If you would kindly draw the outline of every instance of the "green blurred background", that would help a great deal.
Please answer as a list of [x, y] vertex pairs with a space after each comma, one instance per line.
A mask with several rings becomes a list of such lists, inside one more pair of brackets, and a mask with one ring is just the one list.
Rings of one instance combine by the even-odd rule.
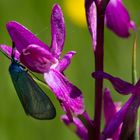
[[[69, 79], [82, 90], [85, 100], [86, 108], [91, 117], [93, 118], [94, 106], [94, 79], [91, 78], [91, 74], [94, 69], [94, 57], [92, 51], [91, 42], [89, 34], [87, 28], [79, 25], [83, 23], [76, 24], [71, 20], [67, 14], [65, 4], [66, 0], [11, 0], [0, 0], [0, 44], [6, 44], [11, 45], [11, 41], [9, 36], [6, 30], [5, 25], [9, 20], [15, 20], [26, 26], [28, 28], [34, 33], [43, 41], [49, 45], [51, 41], [50, 24], [50, 18], [52, 6], [56, 2], [60, 4], [64, 13], [67, 31], [66, 41], [63, 53], [64, 54], [68, 51], [75, 50], [77, 53], [73, 59], [70, 67], [66, 70], [66, 74]], [[55, 119], [50, 121], [38, 121], [26, 116], [17, 96], [8, 72], [8, 69], [10, 62], [6, 57], [0, 54], [0, 140], [53, 140], [57, 139], [62, 140], [74, 140], [78, 139], [76, 135], [69, 130], [60, 120], [60, 116], [64, 113], [63, 112], [58, 102], [54, 96], [51, 92], [42, 87], [53, 101], [55, 105], [57, 111], [57, 115]], [[129, 39], [123, 39], [119, 38], [107, 29], [105, 29], [105, 71], [117, 76], [121, 77], [126, 80], [131, 82], [131, 52], [134, 40], [134, 35], [133, 33]], [[123, 0], [129, 10], [131, 17], [135, 21], [137, 25], [139, 31], [140, 20], [140, 2], [131, 0]], [[113, 90], [111, 84], [105, 81], [105, 86], [111, 87], [111, 94], [115, 101], [125, 101], [128, 97], [119, 95]], [[140, 76], [139, 51], [139, 47], [137, 51], [138, 76]], [[138, 30], [138, 46], [140, 45], [140, 41], [139, 32]], [[73, 9], [71, 9], [71, 13], [73, 16]]]

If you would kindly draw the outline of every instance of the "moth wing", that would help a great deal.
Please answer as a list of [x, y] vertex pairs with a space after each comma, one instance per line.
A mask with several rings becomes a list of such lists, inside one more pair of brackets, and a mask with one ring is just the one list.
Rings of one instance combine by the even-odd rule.
[[10, 72], [13, 83], [19, 98], [23, 106], [26, 113], [27, 114], [37, 119], [53, 119], [56, 115], [56, 111], [53, 104], [49, 98], [37, 84], [28, 73], [24, 70], [21, 71], [15, 74]]

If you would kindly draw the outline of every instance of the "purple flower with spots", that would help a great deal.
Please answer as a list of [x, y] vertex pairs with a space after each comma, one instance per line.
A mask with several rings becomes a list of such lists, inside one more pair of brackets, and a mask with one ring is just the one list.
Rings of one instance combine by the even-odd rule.
[[[61, 60], [60, 56], [62, 52], [64, 46], [65, 38], [65, 25], [64, 21], [63, 14], [59, 5], [55, 4], [52, 10], [51, 21], [52, 42], [50, 47], [37, 38], [34, 34], [22, 25], [17, 22], [13, 21], [8, 22], [6, 26], [10, 36], [15, 45], [16, 49], [15, 54], [16, 59], [18, 60], [29, 69], [32, 71], [39, 73], [44, 74], [44, 77], [45, 81], [58, 99], [64, 110], [67, 114], [72, 113], [76, 115], [82, 114], [84, 111], [84, 104], [83, 97], [81, 91], [66, 78], [67, 77], [63, 75], [64, 70], [68, 67], [72, 58], [75, 53], [74, 51], [71, 51], [64, 55], [64, 56]], [[7, 54], [10, 58], [11, 54], [12, 48], [6, 45], [0, 45], [1, 50]]]

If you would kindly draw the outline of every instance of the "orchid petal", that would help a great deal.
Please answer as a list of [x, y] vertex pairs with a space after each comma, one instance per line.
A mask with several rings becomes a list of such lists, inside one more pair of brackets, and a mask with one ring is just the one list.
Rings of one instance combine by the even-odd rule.
[[134, 132], [136, 127], [137, 117], [138, 109], [140, 105], [140, 80], [136, 83], [135, 88], [136, 88], [134, 92], [135, 97], [133, 101], [128, 109], [127, 114], [126, 112], [126, 117], [125, 117], [123, 122], [122, 129], [120, 136], [120, 140], [125, 139], [129, 139]]
[[[110, 95], [110, 90], [106, 88], [104, 91], [104, 113], [105, 115], [106, 127], [110, 121], [117, 112], [119, 107], [120, 110], [120, 104], [117, 103], [117, 104], [114, 103]], [[112, 137], [113, 139], [114, 140], [118, 140], [121, 128], [121, 125], [115, 132]]]
[[73, 131], [79, 136], [81, 140], [88, 140], [88, 132], [86, 128], [83, 124], [80, 119], [73, 117], [73, 121], [70, 121], [68, 117], [65, 115], [64, 114], [61, 118], [61, 119], [65, 124], [71, 128], [71, 125], [75, 126], [74, 129], [75, 127], [74, 131], [72, 128], [72, 132]]
[[102, 140], [108, 138], [112, 137], [112, 136], [121, 124], [125, 118], [126, 114], [128, 110], [131, 106], [135, 100], [136, 99], [134, 93], [129, 99], [123, 106], [114, 116], [108, 123], [103, 131], [102, 136]]
[[106, 9], [106, 23], [108, 28], [115, 32], [118, 36], [123, 37], [127, 37], [131, 34], [129, 34], [129, 30], [130, 28], [135, 30], [136, 28], [135, 24], [134, 22], [130, 20], [130, 18], [129, 14], [127, 10], [124, 6], [122, 0], [110, 0], [110, 1]]
[[63, 72], [69, 65], [73, 56], [76, 52], [72, 51], [71, 51], [66, 54], [64, 56], [60, 62], [59, 63], [57, 67], [56, 68], [59, 72]]
[[133, 106], [131, 105], [130, 109], [127, 110], [129, 111], [127, 111], [125, 119], [124, 119], [120, 135], [119, 139], [121, 140], [125, 140], [126, 138], [126, 140], [130, 138], [131, 138], [131, 137], [134, 133], [136, 126], [137, 118], [138, 108], [140, 103], [138, 103], [138, 104]]
[[28, 45], [33, 44], [39, 45], [40, 46], [47, 50], [49, 50], [48, 46], [41, 41], [30, 31], [22, 25], [17, 22], [13, 21], [9, 21], [11, 22], [8, 22], [6, 26], [12, 40], [14, 42], [17, 49], [20, 53], [21, 53], [23, 49], [25, 49]]
[[[0, 50], [10, 58], [11, 58], [12, 52], [12, 48], [9, 46], [2, 44], [0, 46]], [[14, 50], [14, 59], [19, 60], [20, 53], [16, 50]]]
[[120, 79], [121, 78], [114, 77], [109, 74], [108, 74], [104, 72], [98, 71], [96, 72], [95, 72], [91, 75], [95, 78], [103, 78], [109, 80], [112, 84], [115, 90], [122, 94], [126, 95], [133, 92], [134, 88], [135, 89], [133, 85], [127, 82]]
[[51, 26], [52, 38], [51, 50], [54, 56], [58, 58], [60, 55], [63, 49], [65, 38], [65, 26], [63, 14], [61, 9], [59, 5], [57, 4], [55, 4], [52, 10], [51, 22]]
[[56, 64], [57, 64], [57, 62], [56, 58], [54, 58], [50, 52], [43, 48], [37, 45], [33, 44], [30, 45], [25, 48], [27, 49], [23, 49], [23, 51], [20, 56], [20, 60], [26, 67], [35, 72], [43, 73], [48, 71], [50, 69], [51, 65]]
[[116, 112], [116, 108], [114, 103], [110, 95], [110, 90], [109, 89], [105, 89], [104, 92], [104, 111], [106, 124], [109, 122]]
[[86, 15], [88, 27], [90, 33], [93, 41], [94, 51], [96, 50], [96, 38], [97, 32], [96, 34], [97, 24], [97, 13], [96, 9], [97, 11], [96, 6], [94, 0], [85, 0], [85, 3]]
[[58, 99], [62, 104], [65, 109], [65, 104], [67, 104], [71, 110], [73, 112], [77, 115], [82, 114], [84, 111], [84, 103], [82, 94], [80, 90], [66, 79], [62, 74], [57, 71], [53, 69], [52, 68], [49, 72], [44, 74], [44, 77], [46, 82], [52, 90]]

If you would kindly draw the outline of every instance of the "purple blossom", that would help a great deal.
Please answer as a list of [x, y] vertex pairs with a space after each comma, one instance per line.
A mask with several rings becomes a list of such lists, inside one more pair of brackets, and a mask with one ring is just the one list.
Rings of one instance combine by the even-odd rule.
[[135, 23], [132, 21], [131, 20], [129, 14], [122, 1], [123, 0], [110, 0], [110, 1], [106, 9], [105, 17], [106, 19], [106, 23], [107, 27], [117, 34], [118, 36], [123, 37], [128, 37], [130, 35], [129, 30], [130, 29], [131, 29], [135, 30], [136, 28]]
[[[66, 77], [64, 77], [61, 73], [54, 69], [51, 69], [50, 71], [44, 74], [45, 81], [47, 82], [49, 86], [58, 98], [62, 103], [61, 104], [64, 108], [68, 106], [69, 107], [72, 109], [70, 110], [76, 114], [82, 114], [83, 112], [83, 104], [82, 100], [81, 91], [66, 79]], [[67, 106], [65, 105], [66, 103], [67, 105]], [[64, 109], [67, 110], [67, 109], [68, 108]]]
[[[50, 48], [40, 40], [30, 31], [22, 25], [14, 21], [12, 21], [8, 22], [6, 26], [11, 38], [14, 43], [17, 50], [15, 51], [16, 59], [17, 59], [24, 65], [32, 71], [44, 74], [44, 78], [46, 82], [50, 88], [54, 93], [59, 101], [66, 112], [66, 113], [70, 112], [71, 113], [72, 112], [77, 115], [82, 114], [84, 111], [84, 103], [82, 94], [80, 90], [75, 86], [63, 75], [63, 71], [68, 67], [72, 58], [75, 53], [76, 52], [72, 51], [68, 52], [61, 60], [60, 57], [63, 49], [65, 38], [65, 25], [64, 21], [63, 14], [59, 5], [55, 4], [52, 10], [51, 21], [52, 40]], [[12, 48], [8, 46], [4, 45], [0, 45], [1, 50], [11, 57], [11, 54]]]
[[[117, 35], [124, 38], [129, 37], [130, 33], [129, 34], [129, 29], [133, 29], [134, 30], [136, 29], [136, 25], [135, 24], [130, 18], [128, 11], [125, 7], [122, 1], [123, 0], [110, 0], [106, 8], [105, 13], [105, 22], [108, 28], [112, 30]], [[97, 5], [95, 0], [85, 0], [85, 6], [87, 22], [89, 30], [91, 34], [93, 44], [94, 48], [94, 50], [96, 49], [97, 39]]]
[[[119, 78], [115, 77], [103, 72], [94, 72], [93, 75], [93, 77], [98, 78], [105, 78], [109, 80], [113, 85], [116, 90], [121, 93], [125, 94], [130, 93], [132, 94], [130, 98], [128, 100], [116, 114], [112, 118], [109, 122], [108, 124], [103, 131], [103, 136], [104, 138], [108, 138], [112, 137], [112, 136], [116, 130], [120, 125], [123, 122], [120, 137], [120, 138], [124, 139], [128, 139], [134, 131], [134, 130], [136, 126], [136, 120], [138, 108], [140, 104], [140, 80], [134, 85], [131, 84], [122, 80]], [[123, 83], [121, 86], [119, 85], [122, 83]]]

